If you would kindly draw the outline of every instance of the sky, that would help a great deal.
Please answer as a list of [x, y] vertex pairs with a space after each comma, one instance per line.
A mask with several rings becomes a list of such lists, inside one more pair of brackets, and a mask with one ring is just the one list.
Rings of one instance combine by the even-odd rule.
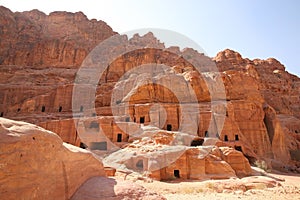
[[82, 11], [90, 19], [94, 18], [98, 20], [103, 20], [117, 32], [122, 33], [136, 29], [151, 28], [165, 29], [177, 32], [191, 39], [204, 49], [208, 56], [214, 57], [218, 52], [228, 48], [239, 52], [243, 57], [252, 59], [256, 58], [265, 59], [272, 57], [275, 58], [285, 65], [287, 71], [300, 76], [300, 1], [296, 0], [204, 0], [93, 0], [45, 0], [41, 1], [37, 0], [0, 0], [0, 4], [14, 11], [26, 11], [34, 9], [38, 9], [48, 14], [53, 11], [66, 11], [73, 12]]

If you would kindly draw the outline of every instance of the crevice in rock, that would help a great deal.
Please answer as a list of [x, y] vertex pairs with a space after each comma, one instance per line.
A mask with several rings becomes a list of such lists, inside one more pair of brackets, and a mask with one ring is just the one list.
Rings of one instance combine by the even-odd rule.
[[64, 187], [65, 193], [65, 199], [68, 199], [69, 189], [67, 176], [66, 167], [64, 162], [62, 162], [62, 170], [64, 182], [65, 189]]
[[264, 110], [265, 113], [264, 120], [263, 120], [266, 127], [270, 142], [272, 144], [274, 136], [275, 130], [274, 124], [273, 122], [274, 118], [274, 114], [272, 110], [270, 109], [272, 108], [266, 107]]

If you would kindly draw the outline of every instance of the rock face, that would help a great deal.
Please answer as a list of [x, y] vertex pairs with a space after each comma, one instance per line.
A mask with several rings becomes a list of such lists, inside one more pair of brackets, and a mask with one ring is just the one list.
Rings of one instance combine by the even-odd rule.
[[[6, 116], [16, 112], [20, 114], [24, 113], [41, 112], [57, 112], [60, 110], [61, 113], [71, 112], [71, 101], [73, 84], [74, 77], [78, 68], [88, 53], [100, 42], [115, 34], [117, 34], [104, 22], [93, 19], [89, 21], [83, 13], [54, 12], [47, 15], [37, 10], [19, 13], [19, 12], [14, 13], [2, 6], [0, 8], [0, 35], [1, 39], [0, 44], [1, 48], [0, 53], [1, 77], [1, 82], [8, 84], [1, 88], [0, 102], [0, 112], [1, 116]], [[42, 118], [54, 119], [59, 119], [54, 116], [45, 115], [39, 120], [34, 116], [28, 117], [26, 121], [34, 123], [46, 120]], [[67, 114], [66, 118], [72, 117]]]
[[[288, 73], [280, 62], [273, 58], [262, 60], [256, 59], [252, 61], [248, 59], [244, 59], [236, 52], [228, 49], [219, 53], [214, 59], [219, 69], [225, 73], [232, 72], [231, 77], [236, 77], [236, 73], [243, 74], [252, 79], [251, 83], [246, 83], [257, 88], [263, 99], [260, 110], [261, 113], [258, 121], [263, 122], [260, 126], [266, 128], [263, 134], [249, 134], [250, 130], [248, 120], [240, 117], [243, 115], [239, 115], [236, 121], [243, 127], [247, 141], [252, 141], [251, 144], [252, 148], [258, 151], [262, 150], [262, 146], [268, 149], [265, 152], [263, 157], [278, 160], [284, 163], [293, 162], [299, 162], [298, 156], [299, 154], [299, 140], [297, 136], [299, 132], [299, 116], [300, 92], [299, 88], [300, 78]], [[259, 135], [264, 135], [262, 139], [254, 138], [259, 136]], [[238, 88], [234, 81], [233, 88]], [[268, 140], [265, 145], [260, 142]], [[290, 152], [294, 152], [292, 158]], [[245, 113], [243, 107], [241, 112]], [[256, 108], [254, 112], [259, 112]], [[226, 81], [224, 85], [228, 85]], [[255, 122], [256, 126], [259, 124]], [[244, 86], [245, 84], [240, 84]]]
[[[64, 141], [79, 146], [82, 142], [90, 148], [103, 151], [117, 147], [122, 147], [135, 139], [134, 133], [142, 134], [144, 126], [155, 126], [163, 130], [181, 132], [197, 137], [205, 142], [212, 141], [219, 147], [231, 147], [243, 153], [252, 164], [256, 160], [266, 160], [269, 165], [281, 169], [291, 166], [300, 166], [300, 122], [300, 79], [288, 73], [280, 62], [272, 58], [265, 60], [243, 58], [239, 53], [226, 49], [212, 59], [192, 49], [187, 48], [182, 50], [176, 47], [166, 48], [151, 32], [143, 36], [135, 35], [129, 39], [114, 32], [103, 21], [89, 20], [81, 13], [54, 12], [48, 16], [36, 10], [22, 13], [14, 13], [1, 6], [0, 11], [1, 30], [0, 71], [0, 115], [8, 118], [30, 122], [56, 132]], [[95, 111], [90, 107], [90, 102], [76, 105], [78, 109], [72, 110], [72, 98], [75, 86], [90, 80], [89, 76], [75, 78], [83, 59], [87, 72], [93, 72], [93, 66], [103, 62], [106, 68], [96, 85], [96, 92], [83, 89], [76, 99], [90, 100], [94, 96]], [[110, 58], [115, 56], [115, 59], [107, 63], [97, 54], [89, 53], [97, 44], [112, 36], [119, 36], [118, 41], [113, 48], [106, 48], [102, 52]], [[142, 73], [127, 74], [142, 66]], [[150, 70], [150, 64], [154, 64], [156, 70]], [[224, 153], [223, 160], [230, 162]], [[219, 138], [217, 142], [208, 138]], [[166, 66], [161, 70], [157, 70], [160, 66]]]
[[[243, 153], [240, 152], [228, 147], [215, 147], [203, 144], [203, 146], [191, 147], [178, 145], [178, 138], [186, 138], [182, 140], [189, 142], [191, 139], [189, 134], [184, 134], [181, 132], [170, 132], [158, 130], [140, 137], [140, 139], [130, 144], [126, 147], [110, 155], [103, 160], [106, 166], [111, 166], [128, 173], [139, 172], [147, 172], [150, 177], [157, 180], [172, 180], [177, 178], [184, 179], [226, 178], [235, 177], [242, 177], [251, 175], [252, 171], [248, 160], [244, 157]], [[149, 138], [145, 136], [149, 134]]]
[[13, 13], [9, 10], [1, 6], [1, 16], [0, 20], [2, 25], [1, 28], [1, 59], [0, 64], [5, 65], [32, 66], [40, 67], [43, 66], [67, 67], [71, 68], [80, 66], [81, 62], [92, 48], [98, 43], [116, 33], [103, 21], [89, 20], [87, 18], [83, 13], [53, 12], [49, 16], [37, 10], [33, 10], [28, 12], [18, 13]]
[[50, 130], [56, 133], [59, 133], [59, 135], [62, 139], [64, 141], [74, 145], [79, 146], [81, 141], [78, 135], [75, 124], [77, 122], [72, 119], [64, 119], [60, 120], [53, 120], [39, 123], [38, 125], [48, 130]]
[[64, 143], [56, 134], [31, 124], [9, 120], [4, 118], [0, 118], [0, 192], [1, 198], [10, 199], [69, 199], [79, 187], [83, 183], [88, 179], [95, 176], [105, 176], [102, 162], [95, 157], [92, 153], [74, 146]]

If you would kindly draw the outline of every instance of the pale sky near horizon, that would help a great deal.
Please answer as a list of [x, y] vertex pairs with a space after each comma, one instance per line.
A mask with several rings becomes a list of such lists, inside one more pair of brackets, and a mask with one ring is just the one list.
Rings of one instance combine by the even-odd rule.
[[90, 19], [94, 18], [105, 21], [115, 31], [120, 33], [143, 28], [156, 28], [172, 30], [186, 36], [194, 41], [203, 48], [208, 55], [212, 57], [216, 55], [219, 51], [229, 48], [241, 53], [243, 57], [252, 59], [257, 58], [266, 59], [270, 57], [274, 57], [286, 66], [288, 72], [300, 75], [300, 1], [296, 0], [209, 0], [100, 0], [50, 0], [39, 1], [37, 0], [0, 0], [0, 4], [8, 8], [13, 11], [25, 11], [34, 9], [38, 9], [48, 14], [53, 11], [66, 11], [73, 12], [82, 11]]

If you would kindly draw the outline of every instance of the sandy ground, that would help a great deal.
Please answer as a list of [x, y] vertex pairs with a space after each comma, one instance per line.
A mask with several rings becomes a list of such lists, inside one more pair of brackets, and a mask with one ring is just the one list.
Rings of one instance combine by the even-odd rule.
[[177, 181], [163, 182], [155, 181], [151, 183], [146, 183], [142, 181], [137, 181], [137, 183], [154, 192], [161, 194], [169, 200], [184, 200], [207, 199], [222, 200], [249, 199], [280, 200], [284, 199], [291, 200], [300, 200], [300, 174], [277, 174], [269, 174], [277, 178], [276, 180], [265, 177], [255, 177], [258, 181], [257, 182], [251, 178], [251, 190], [249, 187], [248, 180], [235, 179], [225, 180], [215, 180], [193, 181]]

